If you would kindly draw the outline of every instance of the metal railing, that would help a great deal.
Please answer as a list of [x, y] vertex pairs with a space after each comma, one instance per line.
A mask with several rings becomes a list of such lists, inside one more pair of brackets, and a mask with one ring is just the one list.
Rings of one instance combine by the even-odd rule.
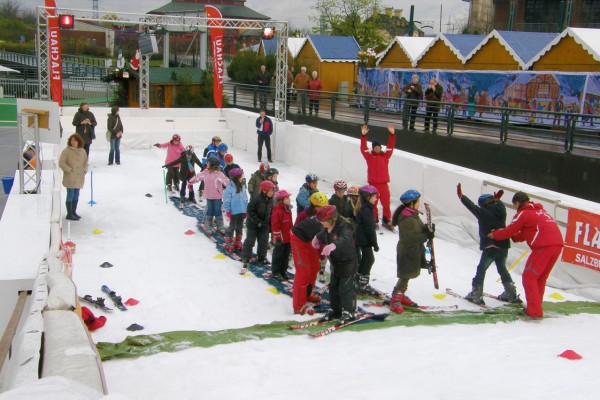
[[[436, 102], [415, 101], [417, 105], [415, 129], [422, 130], [427, 111], [438, 111], [438, 134], [470, 138], [496, 143], [505, 143], [509, 142], [534, 147], [543, 147], [556, 151], [575, 152], [600, 158], [600, 115], [569, 113], [483, 105]], [[386, 126], [390, 122], [409, 128], [408, 100], [403, 98], [372, 96], [362, 94], [330, 92], [320, 91], [318, 118]], [[274, 88], [264, 89], [255, 85], [231, 83], [224, 83], [224, 91], [231, 106], [252, 109], [258, 109], [265, 105], [268, 111], [274, 110]], [[310, 117], [310, 91], [290, 91], [288, 98], [289, 116], [300, 115]], [[317, 115], [313, 106], [313, 117]], [[433, 119], [429, 127], [433, 130]]]
[[[63, 101], [73, 101], [86, 99], [86, 101], [95, 100], [104, 102], [108, 102], [112, 99], [114, 91], [118, 84], [113, 82], [108, 83], [90, 79], [75, 78], [63, 79]], [[37, 79], [14, 79], [0, 78], [0, 86], [3, 86], [4, 97], [17, 98], [38, 99], [38, 83]]]
[[[68, 56], [62, 58], [62, 71], [65, 76], [71, 75], [96, 79], [103, 79], [108, 73], [108, 68], [98, 65], [78, 62], [73, 60], [79, 59], [85, 61], [100, 60], [84, 57]], [[25, 54], [8, 52], [1, 50], [0, 53], [0, 60], [8, 61], [12, 63], [24, 65], [37, 68], [37, 56]]]

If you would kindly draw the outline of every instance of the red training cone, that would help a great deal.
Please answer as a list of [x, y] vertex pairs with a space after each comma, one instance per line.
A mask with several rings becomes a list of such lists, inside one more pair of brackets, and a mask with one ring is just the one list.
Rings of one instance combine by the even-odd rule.
[[195, 232], [191, 230], [187, 230], [186, 232], [183, 232], [187, 235], [191, 235], [195, 234]]
[[565, 351], [558, 356], [570, 360], [579, 360], [583, 358], [583, 357], [574, 351], [572, 350], [567, 350]]
[[133, 298], [129, 298], [129, 299], [125, 301], [125, 304], [129, 306], [134, 306], [140, 303], [139, 302], [139, 301]]

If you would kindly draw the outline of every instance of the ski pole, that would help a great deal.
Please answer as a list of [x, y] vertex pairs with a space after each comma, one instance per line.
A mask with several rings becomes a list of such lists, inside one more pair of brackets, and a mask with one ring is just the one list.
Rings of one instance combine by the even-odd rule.
[[168, 203], [167, 191], [166, 184], [166, 172], [164, 168], [163, 170], [163, 183], [164, 189], [165, 201], [167, 205]]
[[[508, 269], [508, 273], [509, 272], [514, 269], [523, 258], [528, 254], [530, 250], [528, 249], [526, 249], [513, 263]], [[500, 282], [500, 278], [498, 278], [496, 282]]]
[[93, 171], [90, 171], [90, 175], [91, 193], [91, 200], [87, 203], [91, 206], [92, 206], [97, 203], [93, 200]]

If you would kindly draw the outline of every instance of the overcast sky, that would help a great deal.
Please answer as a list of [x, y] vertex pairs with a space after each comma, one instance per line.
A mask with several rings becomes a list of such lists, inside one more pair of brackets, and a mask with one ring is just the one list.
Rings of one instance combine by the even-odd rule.
[[[448, 22], [455, 23], [461, 20], [465, 20], [468, 14], [468, 3], [461, 0], [383, 0], [381, 5], [403, 10], [403, 14], [408, 20], [411, 3], [415, 5], [415, 21], [430, 21], [435, 23], [435, 32], [439, 30], [440, 12], [440, 6], [443, 2], [442, 30], [446, 32]], [[246, 0], [246, 6], [270, 17], [277, 20], [286, 20], [295, 28], [310, 28], [312, 24], [307, 17], [315, 12], [311, 7], [315, 5], [316, 0]], [[106, 11], [144, 13], [167, 4], [169, 0], [98, 0], [100, 11]], [[83, 9], [93, 9], [93, 0], [56, 0], [57, 7]], [[44, 0], [17, 0], [25, 7], [33, 7], [44, 4]]]

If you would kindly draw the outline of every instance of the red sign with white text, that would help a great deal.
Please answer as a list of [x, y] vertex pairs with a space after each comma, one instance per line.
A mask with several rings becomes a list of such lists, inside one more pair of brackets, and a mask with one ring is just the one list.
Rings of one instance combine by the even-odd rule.
[[[50, 79], [50, 89], [51, 99], [56, 102], [61, 106], [63, 105], [62, 69], [59, 22], [56, 14], [55, 9], [48, 9], [48, 64]], [[45, 0], [45, 6], [56, 8], [55, 0]]]
[[568, 212], [568, 219], [564, 250], [562, 254], [562, 261], [573, 264], [600, 271], [600, 215], [595, 214], [581, 210], [571, 208]]
[[213, 89], [214, 101], [217, 108], [222, 108], [223, 73], [224, 71], [223, 44], [223, 38], [222, 17], [221, 13], [215, 6], [206, 5], [205, 8], [208, 18], [210, 18], [208, 24], [212, 41], [213, 59], [213, 65], [214, 73], [213, 77], [214, 81]]

